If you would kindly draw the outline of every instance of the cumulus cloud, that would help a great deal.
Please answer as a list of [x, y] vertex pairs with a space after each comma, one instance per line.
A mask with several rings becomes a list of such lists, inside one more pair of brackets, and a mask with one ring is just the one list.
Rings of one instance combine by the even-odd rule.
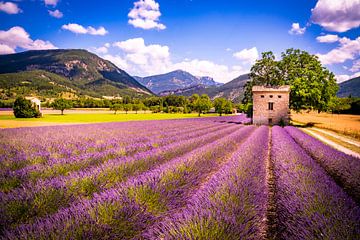
[[289, 31], [289, 34], [296, 35], [301, 35], [305, 33], [306, 29], [306, 27], [301, 28], [299, 24], [300, 23], [292, 23], [292, 27]]
[[45, 5], [50, 5], [54, 7], [55, 7], [59, 1], [60, 0], [44, 0]]
[[219, 82], [227, 82], [239, 76], [240, 75], [248, 72], [248, 70], [244, 70], [241, 66], [237, 66], [229, 67], [222, 64], [218, 64], [208, 60], [192, 59], [194, 60], [187, 60], [177, 63], [176, 63], [171, 66], [171, 70], [181, 69], [190, 73], [196, 76], [209, 76], [213, 78]]
[[2, 11], [8, 14], [17, 14], [23, 11], [19, 8], [17, 4], [10, 2], [2, 2], [1, 0], [0, 5], [0, 11]]
[[360, 0], [319, 0], [316, 5], [314, 9], [312, 9], [312, 16], [311, 18], [312, 22], [318, 24], [326, 29], [326, 30], [338, 32], [345, 32], [353, 28], [356, 28], [360, 26]]
[[352, 72], [356, 72], [360, 70], [360, 59], [356, 59], [358, 60], [354, 61], [352, 66], [349, 70]]
[[15, 50], [7, 45], [3, 44], [0, 43], [0, 55], [4, 54], [8, 54], [15, 53]]
[[62, 29], [71, 31], [72, 32], [78, 34], [85, 34], [96, 35], [100, 35], [102, 36], [107, 34], [109, 32], [103, 27], [102, 26], [97, 29], [91, 26], [89, 26], [86, 28], [81, 25], [74, 23], [70, 23], [65, 25], [64, 26], [63, 24]]
[[339, 41], [340, 37], [339, 39], [338, 35], [328, 34], [323, 36], [319, 36], [315, 39], [319, 42], [324, 43], [331, 43]]
[[339, 40], [339, 46], [325, 54], [317, 54], [317, 55], [322, 63], [330, 65], [336, 63], [342, 63], [348, 60], [352, 60], [356, 58], [356, 57], [360, 55], [360, 37], [358, 37], [354, 40], [349, 39], [349, 38], [344, 37], [340, 39]]
[[159, 23], [159, 18], [161, 15], [159, 8], [159, 4], [153, 0], [140, 0], [136, 2], [135, 1], [133, 9], [129, 12], [128, 17], [130, 18], [128, 22], [130, 24], [137, 28], [148, 29], [155, 29], [162, 30], [166, 28], [165, 24]]
[[258, 51], [256, 47], [255, 47], [248, 49], [244, 49], [240, 51], [234, 53], [233, 56], [238, 59], [244, 61], [244, 63], [248, 63], [251, 64], [255, 62], [258, 59], [259, 55]]
[[345, 75], [347, 74], [341, 75], [337, 75], [335, 76], [337, 83], [340, 83], [356, 77], [359, 77], [360, 76], [360, 72], [356, 72], [358, 73], [355, 73], [351, 75]]
[[48, 10], [50, 16], [57, 18], [62, 18], [63, 17], [63, 13], [62, 12], [58, 10], [53, 10], [55, 11]]
[[38, 39], [34, 40], [31, 39], [30, 36], [23, 28], [19, 26], [15, 26], [6, 31], [0, 30], [0, 53], [4, 54], [7, 53], [14, 53], [17, 47], [18, 48], [19, 47], [26, 50], [33, 50], [50, 49], [54, 49], [56, 48], [51, 42]]
[[113, 45], [121, 50], [124, 55], [124, 59], [128, 64], [128, 66], [134, 67], [129, 71], [142, 72], [146, 73], [150, 75], [165, 71], [170, 65], [170, 56], [169, 47], [156, 44], [145, 45], [145, 42], [143, 38], [135, 38], [133, 39], [129, 39], [125, 41], [115, 42]]
[[146, 45], [143, 38], [133, 38], [135, 39], [130, 39], [113, 43], [112, 46], [120, 51], [115, 54], [101, 54], [104, 58], [112, 62], [120, 68], [123, 69], [133, 75], [146, 76], [164, 73], [179, 69], [187, 71], [196, 76], [209, 76], [220, 82], [227, 82], [244, 73], [248, 73], [248, 69], [243, 68], [243, 66], [236, 66], [230, 67], [207, 60], [199, 59], [189, 59], [187, 58], [182, 61], [176, 62], [171, 61], [170, 47], [156, 44], [152, 44]]

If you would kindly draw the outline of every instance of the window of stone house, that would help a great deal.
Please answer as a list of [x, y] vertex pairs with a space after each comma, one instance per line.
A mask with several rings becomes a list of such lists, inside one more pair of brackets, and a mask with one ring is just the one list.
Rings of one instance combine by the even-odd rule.
[[264, 95], [261, 95], [261, 98], [264, 98]]
[[278, 98], [281, 98], [283, 96], [279, 95], [278, 94]]
[[273, 105], [274, 103], [273, 102], [269, 102], [268, 105], [268, 110], [273, 110]]
[[273, 98], [273, 95], [270, 95], [270, 98]]

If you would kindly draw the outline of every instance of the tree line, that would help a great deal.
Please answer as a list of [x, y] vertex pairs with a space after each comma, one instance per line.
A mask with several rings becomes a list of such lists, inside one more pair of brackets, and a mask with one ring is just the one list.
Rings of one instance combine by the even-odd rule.
[[[46, 102], [41, 106], [52, 108], [58, 110], [63, 114], [66, 109], [75, 108], [108, 108], [116, 114], [120, 111], [124, 111], [126, 114], [130, 111], [134, 111], [136, 114], [140, 111], [150, 111], [153, 113], [190, 113], [194, 112], [198, 113], [198, 116], [209, 112], [214, 107], [215, 112], [219, 114], [219, 115], [232, 113], [234, 107], [241, 110], [241, 107], [235, 105], [230, 101], [224, 98], [216, 98], [212, 102], [208, 95], [204, 94], [200, 95], [194, 94], [190, 97], [172, 95], [160, 97], [155, 96], [142, 99], [125, 96], [125, 98], [108, 100], [106, 99], [98, 99], [84, 98], [72, 100], [62, 98], [58, 98], [50, 102]], [[28, 108], [32, 105], [25, 99], [21, 97], [14, 102], [13, 109], [27, 108], [29, 112], [33, 112]], [[29, 117], [34, 117], [30, 113]], [[20, 107], [18, 103], [22, 104]]]

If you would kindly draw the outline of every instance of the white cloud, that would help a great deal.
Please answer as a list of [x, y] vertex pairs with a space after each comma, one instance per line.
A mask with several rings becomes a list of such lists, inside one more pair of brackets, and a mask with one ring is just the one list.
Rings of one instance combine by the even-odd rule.
[[93, 47], [88, 50], [91, 51], [97, 54], [106, 54], [108, 53], [108, 49], [110, 46], [106, 44], [102, 45], [104, 46], [98, 47]]
[[356, 28], [360, 26], [360, 0], [319, 0], [316, 5], [314, 9], [312, 9], [312, 22], [320, 25], [326, 29], [326, 30], [338, 32], [345, 32], [353, 28]]
[[50, 5], [54, 7], [55, 7], [59, 1], [60, 0], [44, 0], [45, 5]]
[[356, 72], [360, 70], [360, 59], [356, 59], [358, 60], [354, 61], [352, 66], [349, 70], [352, 72]]
[[146, 45], [143, 38], [135, 38], [133, 39], [129, 39], [125, 41], [115, 42], [113, 45], [121, 50], [124, 56], [123, 58], [127, 63], [129, 67], [131, 65], [130, 72], [136, 72], [136, 74], [145, 73], [149, 75], [156, 74], [160, 72], [164, 72], [170, 65], [170, 56], [169, 47], [156, 44]]
[[102, 47], [96, 48], [95, 50], [97, 53], [104, 54], [108, 52], [108, 49], [104, 46]]
[[235, 78], [244, 73], [247, 73], [248, 71], [243, 69], [241, 66], [234, 66], [230, 68], [225, 65], [215, 63], [211, 61], [205, 60], [194, 59], [192, 60], [184, 61], [177, 63], [173, 64], [169, 70], [171, 71], [179, 69], [186, 71], [196, 76], [209, 76], [215, 79], [216, 81], [225, 83]]
[[63, 17], [63, 13], [61, 11], [57, 10], [54, 11], [48, 10], [50, 16], [57, 18], [62, 18]]
[[3, 44], [0, 43], [0, 55], [4, 54], [8, 54], [15, 53], [15, 50], [7, 45]]
[[331, 43], [339, 41], [341, 39], [337, 36], [339, 35], [328, 34], [323, 36], [319, 36], [315, 39], [319, 42], [324, 43]]
[[299, 24], [300, 23], [292, 23], [292, 27], [289, 31], [288, 30], [289, 34], [297, 35], [301, 35], [305, 33], [306, 29], [306, 27], [301, 28]]
[[347, 74], [341, 75], [336, 75], [335, 77], [337, 81], [337, 83], [340, 83], [356, 77], [359, 77], [360, 76], [360, 72], [356, 72], [358, 73], [355, 73], [351, 75], [345, 75]]
[[240, 51], [233, 54], [234, 57], [245, 62], [246, 63], [252, 64], [253, 63], [258, 59], [259, 55], [258, 51], [256, 47], [255, 47], [248, 49], [244, 49]]
[[342, 63], [346, 61], [346, 60], [350, 60], [354, 59], [358, 56], [360, 55], [360, 37], [358, 37], [354, 40], [349, 39], [349, 38], [344, 37], [340, 39], [339, 40], [339, 46], [325, 54], [317, 54], [317, 55], [322, 63], [330, 65], [336, 63]]
[[133, 75], [146, 76], [164, 73], [179, 69], [187, 71], [196, 76], [209, 76], [220, 82], [226, 82], [231, 80], [243, 73], [247, 73], [249, 69], [246, 69], [242, 66], [236, 66], [230, 67], [207, 60], [195, 59], [189, 59], [187, 58], [179, 62], [175, 62], [171, 61], [171, 54], [168, 46], [166, 46], [155, 44], [146, 45], [143, 38], [135, 38], [113, 43], [113, 46], [120, 50], [120, 52], [113, 54], [103, 54], [102, 56], [106, 59], [112, 62], [120, 68], [123, 69]]
[[0, 30], [0, 38], [1, 52], [6, 52], [8, 53], [15, 52], [16, 48], [19, 47], [26, 50], [31, 50], [52, 49], [56, 49], [56, 48], [51, 42], [47, 41], [39, 40], [41, 39], [33, 40], [31, 39], [29, 34], [21, 27], [19, 26], [15, 26], [6, 31]]
[[12, 14], [17, 14], [23, 11], [18, 7], [18, 5], [17, 4], [10, 2], [0, 2], [0, 11], [7, 12], [5, 13]]
[[97, 29], [91, 26], [89, 26], [86, 28], [81, 25], [74, 23], [70, 23], [65, 25], [64, 26], [63, 24], [62, 29], [71, 31], [72, 32], [78, 34], [85, 34], [96, 35], [100, 35], [102, 36], [107, 34], [109, 32], [103, 27], [102, 26]]
[[155, 29], [162, 30], [166, 28], [165, 24], [159, 23], [159, 18], [161, 15], [159, 8], [159, 4], [153, 0], [140, 0], [136, 2], [134, 2], [134, 6], [129, 13], [128, 16], [130, 18], [128, 22], [130, 24], [137, 28], [148, 29]]

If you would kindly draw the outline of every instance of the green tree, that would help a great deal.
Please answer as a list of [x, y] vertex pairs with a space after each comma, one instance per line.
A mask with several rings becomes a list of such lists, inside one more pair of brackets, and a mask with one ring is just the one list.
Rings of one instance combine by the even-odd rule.
[[209, 111], [212, 106], [211, 100], [210, 99], [208, 95], [204, 94], [200, 96], [199, 98], [197, 94], [194, 94], [194, 107], [197, 113], [198, 111], [198, 116], [200, 116], [201, 113]]
[[139, 103], [137, 104], [133, 104], [132, 109], [133, 110], [136, 112], [136, 115], [140, 109], [141, 111], [141, 107]]
[[114, 111], [114, 114], [116, 114], [118, 110], [119, 111], [123, 109], [123, 106], [120, 104], [116, 103], [116, 104], [111, 105], [110, 110]]
[[72, 106], [72, 102], [68, 100], [61, 98], [57, 98], [59, 99], [55, 99], [53, 103], [51, 104], [52, 108], [56, 110], [60, 110], [61, 112], [61, 114], [62, 116], [65, 109], [70, 109]]
[[217, 98], [214, 100], [214, 104], [215, 110], [219, 115], [220, 116], [222, 116], [223, 113], [225, 113], [226, 103], [227, 105], [227, 100], [223, 98]]
[[233, 109], [232, 102], [228, 100], [226, 100], [225, 106], [224, 110], [225, 114], [231, 114]]
[[123, 108], [127, 115], [128, 111], [130, 111], [133, 109], [133, 105], [129, 103], [128, 104], [124, 104]]
[[13, 111], [16, 118], [29, 118], [38, 117], [41, 115], [39, 111], [34, 107], [30, 100], [28, 100], [22, 97], [18, 97], [15, 101], [13, 107]]
[[282, 59], [276, 62], [273, 52], [266, 52], [262, 54], [262, 59], [256, 61], [256, 62], [251, 69], [250, 75], [251, 79], [245, 86], [245, 96], [243, 100], [244, 103], [248, 103], [252, 102], [252, 86], [257, 85], [269, 86], [286, 85], [290, 85], [291, 90], [290, 95], [290, 108], [296, 111], [305, 110], [313, 110], [324, 111], [328, 108], [328, 104], [335, 95], [338, 89], [335, 78], [333, 73], [323, 67], [317, 57], [299, 49], [288, 49], [281, 55]]

